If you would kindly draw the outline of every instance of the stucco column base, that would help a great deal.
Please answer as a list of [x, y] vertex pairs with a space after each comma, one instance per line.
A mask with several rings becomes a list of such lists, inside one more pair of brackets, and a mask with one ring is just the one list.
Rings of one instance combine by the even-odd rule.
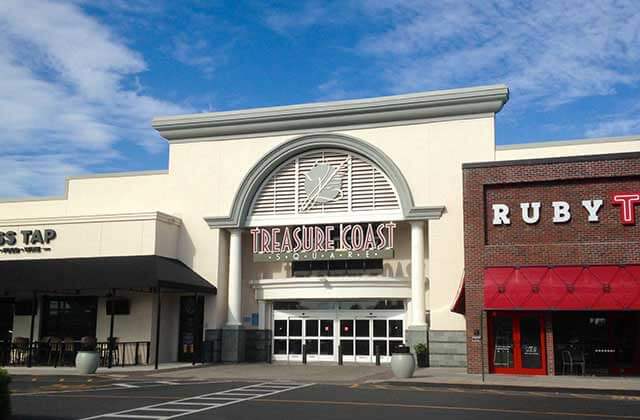
[[415, 353], [414, 346], [420, 343], [427, 345], [428, 341], [428, 325], [416, 325], [414, 326], [409, 326], [405, 332], [406, 343], [411, 349], [411, 353]]
[[222, 343], [221, 358], [222, 362], [245, 362], [246, 331], [240, 326], [234, 326], [226, 325], [222, 331]]

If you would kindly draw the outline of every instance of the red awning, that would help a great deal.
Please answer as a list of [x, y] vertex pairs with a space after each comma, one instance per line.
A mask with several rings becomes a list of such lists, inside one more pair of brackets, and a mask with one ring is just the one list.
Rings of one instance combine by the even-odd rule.
[[465, 277], [464, 274], [459, 285], [458, 291], [452, 307], [450, 311], [464, 315], [466, 307], [465, 294]]
[[562, 266], [494, 267], [485, 269], [484, 282], [484, 309], [571, 310], [640, 310], [640, 265], [595, 265], [593, 266]]

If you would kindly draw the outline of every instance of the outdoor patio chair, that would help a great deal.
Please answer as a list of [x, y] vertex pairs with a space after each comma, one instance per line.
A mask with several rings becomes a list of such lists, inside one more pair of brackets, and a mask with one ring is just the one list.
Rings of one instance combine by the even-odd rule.
[[29, 346], [29, 338], [25, 337], [15, 337], [13, 342], [12, 355], [11, 359], [13, 364], [17, 364], [18, 365], [23, 364], [27, 361]]
[[57, 366], [60, 361], [62, 350], [62, 340], [57, 337], [51, 337], [49, 343], [49, 355], [47, 363], [49, 365]]
[[49, 359], [50, 349], [50, 344], [51, 336], [46, 336], [41, 338], [40, 338], [37, 344], [36, 357], [36, 363], [43, 363]]
[[108, 366], [109, 356], [109, 349], [112, 348], [112, 366], [116, 366], [120, 363], [119, 344], [119, 338], [113, 337], [113, 341], [107, 340], [106, 345], [101, 346], [101, 366]]
[[563, 350], [562, 353], [562, 367], [563, 375], [566, 375], [566, 368], [569, 367], [569, 374], [573, 374], [573, 367], [575, 366], [580, 367], [582, 376], [586, 375], [585, 374], [586, 363], [585, 362], [584, 353], [580, 352], [573, 355], [570, 350]]
[[75, 362], [75, 340], [71, 337], [64, 337], [61, 350], [61, 364], [64, 365], [70, 360], [69, 364], [73, 365]]

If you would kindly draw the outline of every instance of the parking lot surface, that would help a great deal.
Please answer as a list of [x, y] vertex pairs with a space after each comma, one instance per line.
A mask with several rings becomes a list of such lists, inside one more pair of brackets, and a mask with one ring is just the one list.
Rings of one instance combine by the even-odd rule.
[[436, 388], [358, 383], [340, 385], [277, 381], [215, 381], [159, 380], [143, 378], [121, 382], [116, 378], [98, 378], [90, 383], [52, 378], [37, 385], [19, 380], [14, 383], [12, 400], [16, 419], [24, 420], [119, 419], [137, 419], [166, 420], [176, 418], [193, 420], [210, 419], [256, 419], [277, 420], [298, 418], [311, 419], [343, 419], [364, 418], [378, 420], [400, 417], [404, 419], [445, 419], [454, 418], [477, 419], [512, 418], [525, 419], [589, 419], [600, 418], [623, 419], [640, 419], [640, 397], [609, 395], [587, 395], [564, 393], [476, 390], [440, 387]]

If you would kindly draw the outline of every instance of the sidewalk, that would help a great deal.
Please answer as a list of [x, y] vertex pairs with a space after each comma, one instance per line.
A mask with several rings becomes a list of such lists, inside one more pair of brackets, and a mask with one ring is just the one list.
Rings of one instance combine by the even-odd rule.
[[[25, 366], [8, 366], [3, 367], [10, 375], [53, 376], [81, 376], [75, 367], [67, 366], [56, 367], [48, 366], [35, 366], [30, 368]], [[127, 366], [125, 367], [115, 366], [110, 369], [105, 367], [99, 367], [95, 375], [121, 375], [133, 373], [154, 372], [154, 365], [138, 365], [136, 366]], [[184, 370], [195, 368], [189, 363], [165, 363], [159, 365], [158, 371], [175, 370], [177, 369]]]
[[345, 384], [362, 383], [375, 380], [391, 379], [392, 375], [388, 365], [377, 366], [366, 364], [345, 363], [342, 367], [334, 363], [313, 362], [306, 365], [298, 363], [275, 362], [271, 364], [261, 363], [248, 363], [207, 365], [194, 369], [185, 369], [168, 372], [160, 372], [147, 376], [168, 379], [210, 380], [219, 379], [242, 380], [312, 382], [316, 383]]
[[608, 393], [612, 392], [629, 395], [640, 395], [640, 377], [606, 377], [584, 376], [545, 376], [505, 375], [491, 374], [485, 375], [484, 382], [481, 375], [466, 373], [466, 368], [425, 368], [416, 370], [413, 378], [407, 379], [390, 379], [373, 382], [398, 385], [429, 386], [443, 386], [485, 389], [505, 389], [534, 391], [538, 390], [563, 392], [590, 393]]

